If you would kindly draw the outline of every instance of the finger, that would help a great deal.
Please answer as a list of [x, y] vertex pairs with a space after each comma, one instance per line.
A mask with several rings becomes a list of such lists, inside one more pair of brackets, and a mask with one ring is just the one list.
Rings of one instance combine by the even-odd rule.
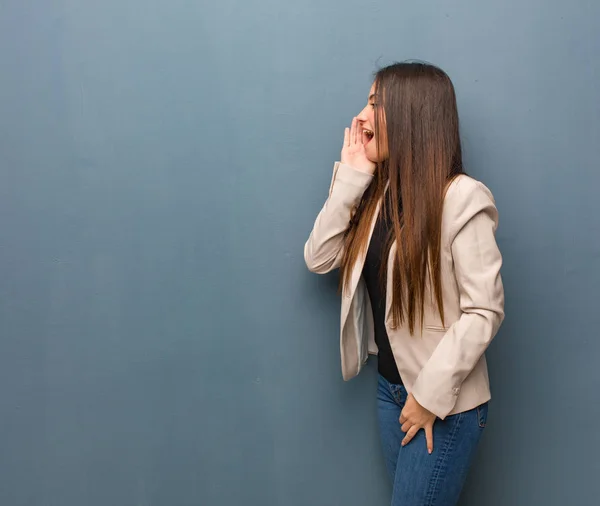
[[425, 427], [426, 439], [427, 447], [429, 455], [430, 454], [432, 454], [433, 450], [433, 425], [428, 425]]
[[349, 128], [345, 128], [344, 135], [344, 146], [349, 146], [350, 142], [350, 130]]
[[399, 419], [400, 424], [404, 424], [407, 420], [407, 418], [404, 414], [403, 412], [402, 412]]
[[353, 118], [350, 129], [350, 145], [354, 144], [355, 140], [355, 119]]
[[407, 433], [412, 425], [414, 424], [410, 423], [412, 422], [406, 421], [401, 427], [402, 432]]
[[414, 437], [420, 429], [417, 425], [413, 425], [408, 431], [406, 435], [402, 441], [402, 446], [406, 446]]

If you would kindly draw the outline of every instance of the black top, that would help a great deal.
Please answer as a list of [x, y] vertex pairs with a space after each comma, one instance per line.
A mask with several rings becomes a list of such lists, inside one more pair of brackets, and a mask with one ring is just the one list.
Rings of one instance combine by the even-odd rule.
[[392, 384], [402, 384], [401, 380], [391, 348], [385, 325], [386, 291], [385, 278], [381, 278], [381, 265], [384, 260], [385, 248], [392, 225], [388, 217], [383, 217], [380, 211], [370, 242], [362, 274], [366, 284], [370, 299], [374, 318], [375, 341], [378, 347], [378, 372]]

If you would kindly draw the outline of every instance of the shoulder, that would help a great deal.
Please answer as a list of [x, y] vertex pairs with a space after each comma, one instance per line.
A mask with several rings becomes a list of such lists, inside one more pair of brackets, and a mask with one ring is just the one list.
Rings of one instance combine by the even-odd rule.
[[450, 234], [455, 235], [467, 223], [473, 218], [483, 213], [491, 218], [495, 230], [498, 220], [498, 214], [494, 197], [490, 189], [481, 182], [465, 174], [461, 174], [454, 179], [449, 185], [447, 189], [444, 201], [443, 220], [443, 225]]
[[452, 182], [448, 186], [445, 198], [445, 205], [467, 205], [473, 201], [484, 201], [496, 204], [493, 195], [489, 188], [479, 181], [465, 174], [461, 174], [454, 178]]

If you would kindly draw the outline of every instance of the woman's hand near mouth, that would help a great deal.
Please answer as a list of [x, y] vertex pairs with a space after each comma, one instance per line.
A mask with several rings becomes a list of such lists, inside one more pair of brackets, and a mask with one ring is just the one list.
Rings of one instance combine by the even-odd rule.
[[357, 170], [370, 174], [374, 174], [376, 168], [376, 164], [369, 160], [366, 155], [365, 147], [363, 143], [363, 130], [359, 127], [357, 118], [355, 117], [352, 122], [351, 127], [345, 129], [344, 142], [341, 154], [341, 162], [351, 166]]

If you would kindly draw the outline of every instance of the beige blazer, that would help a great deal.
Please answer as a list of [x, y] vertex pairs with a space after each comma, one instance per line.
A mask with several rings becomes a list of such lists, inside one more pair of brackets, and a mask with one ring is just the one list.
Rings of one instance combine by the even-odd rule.
[[[410, 335], [407, 327], [391, 328], [390, 296], [387, 297], [386, 326], [393, 354], [404, 385], [420, 404], [440, 418], [474, 408], [490, 399], [489, 379], [484, 352], [497, 332], [504, 317], [504, 292], [500, 273], [502, 258], [495, 239], [498, 215], [493, 196], [483, 184], [462, 174], [451, 183], [445, 197], [442, 219], [441, 246], [441, 269], [445, 322], [441, 322], [430, 290], [425, 305], [424, 326], [421, 331], [418, 324], [414, 335]], [[311, 271], [323, 274], [339, 267], [344, 247], [344, 236], [353, 208], [358, 205], [373, 177], [339, 162], [335, 164], [328, 198], [318, 216], [304, 250], [305, 261]], [[376, 354], [373, 319], [369, 297], [362, 275], [365, 254], [354, 265], [349, 291], [342, 295], [340, 341], [342, 373], [346, 381], [358, 374], [370, 354]], [[391, 293], [391, 262], [388, 258], [388, 279], [387, 294]], [[394, 244], [390, 252], [390, 259], [396, 250]]]

